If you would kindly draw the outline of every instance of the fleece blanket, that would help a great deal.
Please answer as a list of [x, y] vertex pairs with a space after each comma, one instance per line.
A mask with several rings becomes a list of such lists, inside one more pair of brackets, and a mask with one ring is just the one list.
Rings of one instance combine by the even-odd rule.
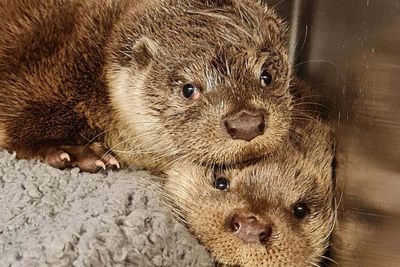
[[164, 207], [158, 195], [161, 188], [156, 182], [147, 183], [152, 177], [144, 171], [126, 170], [94, 174], [82, 173], [75, 169], [61, 171], [36, 161], [16, 160], [14, 155], [0, 150], [0, 266], [150, 266], [213, 266], [212, 259], [205, 250], [187, 230], [183, 225], [176, 221], [168, 209]]

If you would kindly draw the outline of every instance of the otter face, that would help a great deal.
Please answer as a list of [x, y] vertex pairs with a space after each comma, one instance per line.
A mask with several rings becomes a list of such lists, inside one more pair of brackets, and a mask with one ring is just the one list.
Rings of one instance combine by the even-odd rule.
[[[308, 147], [314, 151], [297, 151], [292, 147], [285, 147], [285, 151], [274, 157], [240, 169], [207, 170], [195, 165], [177, 167], [169, 173], [166, 189], [171, 199], [180, 209], [183, 220], [198, 239], [221, 263], [244, 266], [318, 266], [329, 243], [330, 235], [334, 225], [335, 212], [334, 203], [334, 184], [332, 176], [332, 152], [328, 149], [330, 142], [325, 146], [318, 145], [319, 140], [315, 140], [317, 147], [313, 144]], [[314, 139], [322, 138], [319, 134]]]
[[291, 120], [292, 99], [287, 89], [288, 85], [287, 71], [283, 56], [274, 51], [263, 51], [253, 47], [253, 51], [245, 51], [245, 44], [243, 48], [221, 47], [206, 51], [192, 62], [187, 62], [183, 59], [178, 61], [184, 62], [182, 69], [177, 65], [170, 77], [172, 91], [168, 94], [164, 103], [167, 108], [161, 112], [164, 127], [184, 155], [188, 155], [197, 162], [214, 163], [235, 163], [248, 160], [274, 151], [287, 136]]
[[210, 1], [188, 0], [186, 5], [177, 4], [175, 0], [164, 1], [155, 7], [150, 5], [144, 7], [145, 17], [136, 16], [134, 21], [124, 20], [114, 48], [111, 67], [108, 77], [111, 85], [111, 101], [123, 118], [145, 146], [161, 153], [179, 155], [192, 161], [204, 163], [236, 163], [259, 157], [276, 149], [287, 136], [291, 122], [292, 98], [289, 92], [289, 67], [284, 39], [285, 27], [272, 10], [255, 1]]

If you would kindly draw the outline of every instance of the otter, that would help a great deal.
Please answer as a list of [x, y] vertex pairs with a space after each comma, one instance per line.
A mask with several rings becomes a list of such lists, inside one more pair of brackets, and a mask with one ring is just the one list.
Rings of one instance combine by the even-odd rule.
[[273, 10], [260, 1], [249, 0], [42, 0], [0, 0], [0, 142], [0, 148], [15, 151], [18, 158], [41, 160], [57, 168], [79, 167], [84, 171], [96, 171], [102, 168], [136, 165], [150, 170], [162, 171], [175, 162], [182, 160], [204, 164], [232, 164], [246, 161], [276, 150], [287, 137], [292, 123], [293, 97], [289, 89], [291, 77], [286, 46], [286, 26]]
[[295, 130], [292, 142], [288, 142], [275, 154], [252, 164], [242, 166], [209, 168], [189, 163], [176, 165], [168, 173], [165, 184], [165, 203], [172, 207], [178, 216], [215, 258], [219, 263], [231, 266], [318, 266], [327, 258], [326, 254], [334, 224], [336, 215], [333, 165], [334, 161], [334, 141], [332, 132], [326, 124], [315, 121]]

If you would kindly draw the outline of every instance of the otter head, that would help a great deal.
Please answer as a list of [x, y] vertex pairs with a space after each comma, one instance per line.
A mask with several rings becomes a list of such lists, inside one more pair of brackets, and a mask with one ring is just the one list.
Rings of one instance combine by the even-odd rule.
[[232, 1], [169, 0], [157, 2], [157, 5], [145, 4], [137, 6], [135, 15], [127, 15], [122, 21], [115, 42], [111, 59], [112, 64], [108, 74], [111, 89], [111, 100], [123, 119], [145, 147], [168, 155], [181, 156], [197, 163], [236, 163], [259, 157], [276, 149], [288, 134], [291, 121], [292, 99], [289, 89], [289, 67], [284, 39], [285, 27], [272, 10], [257, 1], [250, 0]]
[[335, 212], [334, 203], [334, 183], [332, 175], [332, 141], [328, 130], [310, 129], [297, 144], [284, 146], [282, 153], [243, 168], [207, 170], [197, 165], [181, 165], [170, 171], [166, 185], [166, 189], [171, 200], [177, 206], [180, 216], [194, 234], [219, 262], [230, 265], [249, 266], [318, 266], [329, 243], [330, 235], [334, 225]]

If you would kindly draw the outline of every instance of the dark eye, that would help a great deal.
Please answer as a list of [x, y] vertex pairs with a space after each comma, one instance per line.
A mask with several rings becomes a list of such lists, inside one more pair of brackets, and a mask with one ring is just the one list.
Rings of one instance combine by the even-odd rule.
[[299, 203], [294, 206], [293, 211], [294, 216], [298, 219], [302, 219], [309, 214], [309, 209], [306, 204], [302, 203]]
[[218, 179], [217, 177], [214, 183], [214, 187], [220, 190], [227, 190], [229, 187], [229, 182], [226, 178], [222, 177], [218, 177]]
[[264, 69], [261, 74], [260, 79], [261, 84], [264, 88], [265, 87], [271, 84], [272, 80], [272, 76], [268, 70], [266, 69]]
[[191, 84], [184, 84], [182, 88], [182, 95], [185, 99], [190, 100], [196, 100], [200, 97], [200, 93], [199, 89], [195, 86]]

